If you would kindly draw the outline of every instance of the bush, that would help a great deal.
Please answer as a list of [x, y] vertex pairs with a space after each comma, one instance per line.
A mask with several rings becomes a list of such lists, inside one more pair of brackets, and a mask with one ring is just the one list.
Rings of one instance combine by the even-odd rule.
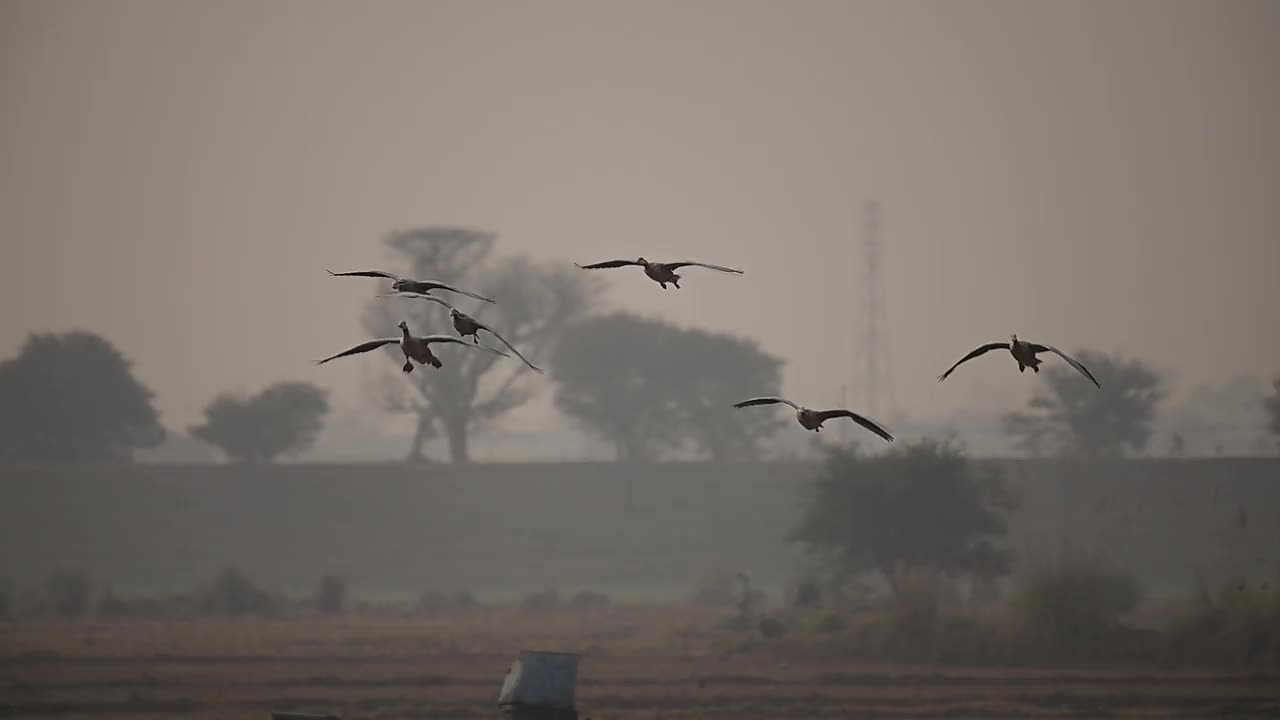
[[522, 601], [522, 605], [523, 609], [531, 611], [538, 611], [555, 609], [561, 606], [561, 599], [557, 590], [550, 589], [542, 592], [532, 593], [525, 595]]
[[1169, 653], [1166, 659], [1170, 661], [1229, 665], [1256, 665], [1280, 661], [1280, 593], [1269, 584], [1234, 581], [1224, 585], [1217, 593], [1204, 592], [1193, 609], [1175, 623], [1169, 631]]
[[83, 615], [89, 608], [92, 590], [92, 583], [87, 574], [80, 571], [58, 570], [47, 576], [45, 584], [45, 602], [49, 611], [60, 617], [75, 617]]
[[343, 578], [333, 575], [328, 575], [322, 578], [314, 599], [315, 606], [320, 612], [328, 614], [339, 614], [344, 613], [347, 590], [347, 583]]
[[254, 615], [267, 615], [275, 610], [276, 604], [271, 597], [246, 577], [234, 569], [226, 567], [218, 577], [211, 588], [205, 593], [202, 604], [202, 611], [209, 614], [231, 616]]
[[609, 606], [609, 598], [605, 594], [588, 591], [581, 591], [570, 598], [566, 603], [566, 607], [575, 610], [587, 610], [603, 608]]
[[1039, 653], [1047, 653], [1055, 659], [1088, 659], [1108, 650], [1108, 635], [1116, 632], [1120, 617], [1136, 608], [1142, 599], [1141, 588], [1133, 575], [1108, 566], [1098, 558], [1065, 558], [1054, 564], [1035, 568], [1025, 576], [1015, 594], [1012, 605], [1024, 648]]
[[799, 581], [793, 586], [789, 603], [791, 607], [798, 609], [819, 609], [823, 607], [823, 600], [821, 586], [817, 579], [807, 578]]

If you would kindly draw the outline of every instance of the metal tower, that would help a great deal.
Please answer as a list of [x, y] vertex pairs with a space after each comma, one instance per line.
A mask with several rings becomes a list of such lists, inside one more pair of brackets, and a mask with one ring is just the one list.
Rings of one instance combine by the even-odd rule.
[[885, 303], [881, 286], [880, 207], [875, 200], [866, 205], [865, 234], [863, 239], [865, 302], [860, 347], [856, 349], [855, 356], [862, 356], [864, 373], [861, 382], [853, 383], [863, 391], [857, 401], [870, 417], [890, 421], [884, 414], [896, 411], [891, 364], [887, 355], [888, 337], [885, 319]]

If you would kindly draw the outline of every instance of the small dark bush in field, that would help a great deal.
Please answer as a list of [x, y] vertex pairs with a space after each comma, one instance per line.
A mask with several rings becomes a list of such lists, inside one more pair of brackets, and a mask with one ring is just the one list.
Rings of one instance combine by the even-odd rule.
[[63, 617], [73, 617], [82, 615], [88, 610], [91, 597], [92, 583], [87, 574], [79, 571], [58, 570], [47, 576], [45, 584], [45, 600], [48, 610], [54, 614]]
[[256, 586], [246, 577], [234, 569], [228, 568], [223, 570], [203, 598], [202, 611], [209, 614], [233, 616], [270, 614], [275, 608], [275, 603], [267, 593]]
[[581, 591], [572, 596], [566, 603], [567, 608], [577, 610], [585, 610], [603, 608], [609, 606], [609, 599], [607, 595], [590, 591]]
[[109, 619], [139, 619], [152, 620], [166, 617], [166, 611], [159, 600], [152, 598], [128, 598], [117, 595], [109, 585], [98, 597], [95, 611], [98, 616]]
[[1054, 564], [1036, 568], [1024, 577], [1013, 599], [1012, 609], [1020, 623], [1022, 639], [1026, 650], [1060, 659], [1085, 659], [1107, 651], [1108, 635], [1115, 631], [1120, 617], [1136, 608], [1143, 596], [1135, 576], [1110, 567], [1098, 559], [1065, 558]]
[[422, 593], [419, 597], [416, 610], [423, 612], [439, 612], [468, 609], [477, 607], [478, 603], [473, 593], [469, 591], [458, 591], [451, 594], [447, 594], [436, 590], [429, 590]]
[[819, 609], [823, 607], [823, 602], [821, 586], [817, 580], [809, 578], [798, 581], [793, 588], [790, 605], [798, 609]]
[[344, 612], [347, 592], [347, 583], [343, 578], [333, 575], [328, 575], [322, 578], [314, 599], [315, 606], [320, 612], [330, 614], [340, 614]]
[[525, 595], [522, 602], [523, 609], [533, 611], [549, 610], [558, 608], [561, 604], [561, 599], [559, 593], [553, 589]]
[[767, 615], [762, 615], [758, 622], [758, 627], [763, 637], [767, 639], [774, 639], [779, 638], [786, 634], [787, 628], [783, 622], [773, 616]]

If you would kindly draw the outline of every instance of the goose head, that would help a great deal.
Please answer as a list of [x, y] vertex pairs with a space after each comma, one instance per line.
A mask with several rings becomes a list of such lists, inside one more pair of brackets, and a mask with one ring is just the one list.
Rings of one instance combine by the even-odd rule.
[[1014, 333], [1010, 335], [1011, 344], [1017, 345], [1016, 344], [1018, 343], [1018, 339], [1016, 333]]
[[398, 325], [399, 328], [406, 333], [410, 330], [409, 329], [406, 321], [402, 320]]
[[409, 281], [402, 279], [393, 281], [392, 289], [396, 291], [406, 291], [409, 289], [408, 284]]
[[643, 257], [638, 257], [637, 262], [643, 265], [647, 265], [648, 261]]

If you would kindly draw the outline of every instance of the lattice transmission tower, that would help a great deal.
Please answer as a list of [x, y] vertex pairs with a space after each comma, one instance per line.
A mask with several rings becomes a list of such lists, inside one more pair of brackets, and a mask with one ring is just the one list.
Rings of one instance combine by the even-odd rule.
[[[863, 412], [873, 419], [890, 423], [896, 414], [896, 403], [892, 367], [888, 353], [889, 343], [887, 323], [885, 319], [886, 305], [881, 280], [882, 250], [880, 237], [881, 215], [878, 202], [872, 201], [866, 204], [862, 247], [863, 290], [862, 315], [853, 333], [853, 347], [854, 367], [862, 370], [853, 379], [852, 386], [860, 391], [852, 400], [856, 406], [855, 412]], [[850, 429], [846, 427], [845, 438], [849, 437]]]

